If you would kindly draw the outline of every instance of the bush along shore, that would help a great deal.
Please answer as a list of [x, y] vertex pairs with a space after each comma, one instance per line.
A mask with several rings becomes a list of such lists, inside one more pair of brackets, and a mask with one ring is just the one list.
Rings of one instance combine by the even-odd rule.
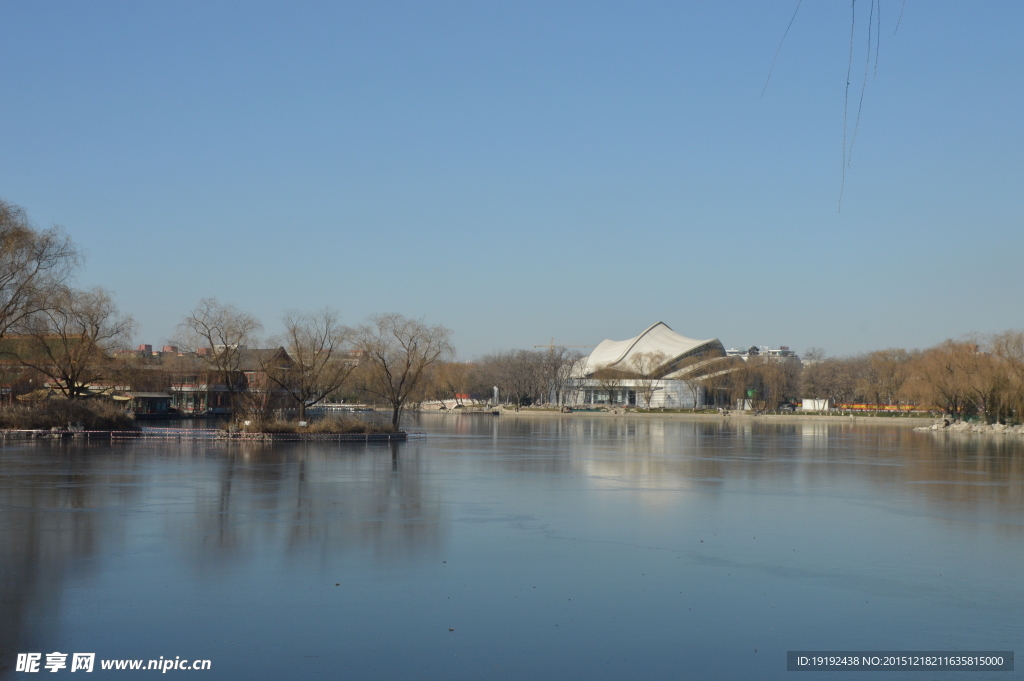
[[262, 420], [258, 419], [243, 420], [238, 424], [227, 424], [217, 434], [218, 439], [257, 441], [380, 441], [404, 440], [408, 437], [407, 433], [397, 429], [390, 424], [371, 423], [360, 419], [345, 417], [328, 417], [316, 421], [304, 422], [273, 419]]
[[1018, 425], [974, 423], [967, 421], [951, 421], [947, 419], [941, 419], [928, 426], [915, 427], [915, 431], [928, 431], [962, 433], [980, 433], [1012, 435], [1024, 435], [1024, 424]]
[[58, 433], [69, 433], [85, 431], [140, 431], [132, 415], [116, 404], [102, 400], [81, 400], [51, 399], [35, 403], [11, 405], [0, 409], [0, 430], [43, 430]]

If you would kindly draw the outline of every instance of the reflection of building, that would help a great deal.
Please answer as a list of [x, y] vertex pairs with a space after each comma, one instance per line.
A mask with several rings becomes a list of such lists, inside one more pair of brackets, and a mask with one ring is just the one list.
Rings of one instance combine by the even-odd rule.
[[635, 337], [624, 341], [605, 340], [597, 346], [588, 359], [576, 384], [576, 402], [581, 404], [689, 408], [702, 408], [717, 403], [715, 381], [735, 370], [737, 360], [728, 356], [719, 339], [696, 340], [678, 334], [662, 322], [657, 322]]

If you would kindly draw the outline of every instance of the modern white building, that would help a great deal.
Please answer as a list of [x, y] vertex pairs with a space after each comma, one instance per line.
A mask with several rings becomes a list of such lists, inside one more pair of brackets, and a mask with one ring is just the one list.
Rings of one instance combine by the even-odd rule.
[[708, 387], [709, 380], [735, 370], [736, 359], [728, 357], [722, 344], [717, 338], [698, 340], [682, 336], [662, 322], [657, 322], [635, 337], [622, 341], [605, 340], [596, 347], [582, 367], [576, 386], [575, 403], [582, 405], [631, 406], [657, 408], [703, 408], [715, 402], [713, 392]]

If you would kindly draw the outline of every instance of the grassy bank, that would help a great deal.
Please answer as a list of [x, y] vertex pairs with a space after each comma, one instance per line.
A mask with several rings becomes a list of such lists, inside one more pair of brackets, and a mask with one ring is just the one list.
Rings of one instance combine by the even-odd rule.
[[298, 421], [293, 421], [276, 419], [243, 421], [238, 430], [248, 433], [293, 434], [370, 434], [393, 433], [397, 430], [389, 423], [372, 423], [356, 418], [341, 416], [333, 416], [308, 422], [306, 426], [301, 426]]
[[105, 400], [79, 400], [51, 399], [29, 404], [18, 404], [0, 408], [0, 429], [18, 430], [61, 429], [78, 428], [95, 431], [139, 430], [134, 418], [118, 405]]

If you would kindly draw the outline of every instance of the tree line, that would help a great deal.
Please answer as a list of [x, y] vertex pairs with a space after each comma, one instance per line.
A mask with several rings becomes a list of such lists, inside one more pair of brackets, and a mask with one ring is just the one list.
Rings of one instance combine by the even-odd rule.
[[[933, 411], [958, 419], [976, 417], [988, 422], [1021, 421], [1024, 414], [1024, 331], [1011, 330], [1000, 333], [945, 341], [924, 350], [892, 348], [842, 357], [828, 356], [818, 348], [810, 348], [802, 359], [752, 354], [681, 380], [696, 398], [700, 393], [713, 405], [732, 408], [745, 399], [754, 410], [776, 410], [786, 404], [799, 404], [802, 399], [828, 400], [832, 405], [861, 405], [862, 409], [878, 411]], [[559, 349], [555, 352], [519, 350], [490, 354], [466, 364], [445, 363], [437, 366], [422, 395], [431, 399], [450, 399], [460, 393], [487, 399], [493, 386], [498, 386], [504, 402], [517, 405], [562, 404], [577, 397], [578, 387], [573, 381], [586, 358], [580, 353]], [[638, 355], [630, 366], [616, 371], [597, 369], [590, 380], [594, 387], [607, 392], [628, 384], [637, 394], [639, 406], [649, 406], [655, 382], [651, 370], [664, 364], [665, 357]]]
[[924, 350], [887, 349], [844, 358], [826, 358], [816, 351], [802, 373], [802, 391], [804, 396], [831, 400], [836, 403], [866, 403], [894, 407], [898, 410], [912, 408], [939, 411], [954, 418], [977, 417], [988, 423], [1019, 421], [1024, 413], [1024, 331], [1010, 330], [998, 334], [972, 336], [961, 340], [948, 340]]
[[[78, 289], [71, 285], [83, 254], [60, 227], [37, 230], [22, 208], [0, 200], [0, 369], [2, 382], [14, 395], [44, 388], [73, 401], [94, 397], [96, 385], [169, 388], [172, 374], [196, 365], [227, 394], [232, 418], [269, 406], [268, 395], [286, 395], [302, 420], [308, 408], [346, 389], [391, 407], [393, 427], [398, 427], [403, 410], [422, 387], [431, 366], [453, 355], [450, 330], [396, 314], [372, 315], [365, 324], [351, 327], [340, 324], [338, 312], [328, 308], [317, 312], [289, 311], [282, 320], [283, 334], [265, 339], [259, 335], [264, 326], [255, 316], [212, 298], [203, 299], [180, 323], [171, 341], [177, 351], [158, 361], [128, 351], [137, 323], [117, 308], [110, 293], [102, 288]], [[280, 348], [281, 352], [253, 352], [260, 344]], [[260, 386], [250, 384], [257, 375]]]
[[[110, 293], [102, 288], [78, 289], [71, 284], [83, 255], [61, 228], [36, 229], [22, 208], [0, 200], [0, 379], [14, 393], [30, 392], [43, 386], [75, 401], [93, 396], [96, 384], [166, 389], [171, 373], [187, 361], [200, 367], [227, 392], [232, 414], [272, 408], [268, 395], [283, 396], [302, 420], [308, 408], [325, 400], [341, 398], [389, 406], [395, 428], [408, 407], [427, 400], [489, 399], [497, 386], [501, 402], [521, 406], [572, 403], [580, 393], [578, 379], [586, 359], [582, 353], [557, 346], [542, 350], [511, 350], [484, 355], [471, 362], [455, 362], [450, 329], [394, 314], [373, 315], [363, 325], [345, 326], [336, 310], [289, 311], [282, 320], [283, 334], [262, 338], [262, 323], [255, 316], [212, 298], [204, 299], [180, 322], [172, 342], [181, 353], [161, 360], [163, 372], [154, 370], [153, 360], [126, 352], [137, 325], [132, 317], [118, 310]], [[848, 357], [828, 357], [819, 349], [810, 349], [803, 359], [755, 355], [683, 380], [696, 397], [699, 393], [714, 405], [731, 407], [746, 399], [754, 409], [772, 410], [804, 398], [829, 400], [834, 404], [858, 403], [883, 408], [936, 410], [957, 418], [976, 416], [989, 422], [1019, 420], [1024, 412], [1024, 331], [1008, 331], [998, 334], [946, 341], [925, 350], [886, 349]], [[653, 368], [663, 365], [665, 357], [639, 357], [624, 371], [597, 371], [592, 382], [609, 392], [627, 380], [647, 407], [654, 389]], [[259, 374], [260, 386], [250, 385], [248, 374]], [[283, 350], [252, 353], [260, 345]]]

